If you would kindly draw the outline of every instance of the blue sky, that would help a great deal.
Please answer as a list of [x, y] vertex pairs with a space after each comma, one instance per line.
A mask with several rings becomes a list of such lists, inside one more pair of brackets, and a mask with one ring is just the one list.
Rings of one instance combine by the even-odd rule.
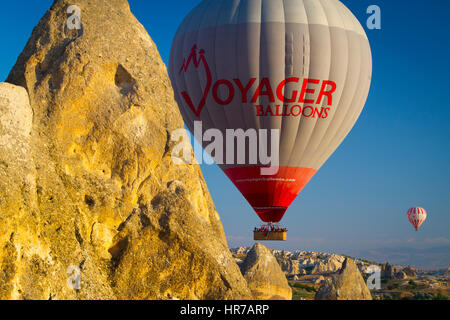
[[[287, 242], [266, 244], [274, 248], [316, 250], [374, 257], [373, 250], [389, 252], [395, 249], [409, 252], [441, 249], [435, 258], [440, 261], [432, 265], [414, 259], [410, 262], [425, 266], [450, 266], [449, 254], [450, 250], [450, 63], [450, 2], [439, 0], [397, 0], [343, 0], [365, 27], [368, 5], [377, 4], [382, 10], [382, 30], [366, 30], [371, 44], [373, 57], [373, 73], [372, 86], [366, 106], [354, 129], [341, 146], [304, 189], [285, 215], [283, 222], [289, 229]], [[225, 229], [230, 246], [252, 245], [251, 231], [260, 221], [245, 200], [218, 167], [204, 165], [202, 169]], [[22, 50], [34, 27], [51, 4], [51, 0], [3, 2], [0, 17], [2, 49], [0, 53], [0, 80], [4, 80]], [[172, 39], [184, 16], [201, 1], [197, 0], [168, 0], [162, 1], [130, 0], [130, 5], [133, 12], [145, 27], [157, 45], [163, 59], [167, 66]], [[429, 215], [420, 232], [415, 232], [406, 217], [406, 209], [416, 205], [426, 208]]]

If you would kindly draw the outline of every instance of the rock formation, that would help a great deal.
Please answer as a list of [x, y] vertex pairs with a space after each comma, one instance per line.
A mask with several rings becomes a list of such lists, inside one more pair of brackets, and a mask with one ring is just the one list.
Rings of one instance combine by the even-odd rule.
[[316, 294], [315, 299], [318, 300], [373, 300], [370, 291], [367, 286], [356, 265], [351, 258], [346, 258], [340, 271], [327, 280], [323, 281], [321, 286]]
[[287, 258], [279, 258], [277, 259], [283, 272], [285, 272], [286, 275], [295, 275], [300, 274], [300, 272], [298, 260], [295, 260]]
[[324, 277], [319, 275], [319, 276], [308, 279], [310, 282], [316, 285], [316, 284], [320, 284], [321, 282], [325, 280], [325, 278]]
[[395, 276], [396, 279], [408, 279], [408, 278], [407, 274], [403, 271], [400, 271], [396, 273]]
[[[0, 85], [0, 298], [7, 299], [243, 299], [251, 297], [247, 284], [227, 247], [223, 229], [198, 165], [192, 164], [174, 165], [171, 158], [172, 143], [170, 137], [173, 131], [184, 127], [164, 65], [154, 44], [144, 28], [131, 13], [126, 0], [80, 0], [76, 2], [82, 12], [80, 29], [70, 29], [67, 24], [67, 9], [71, 1], [57, 0], [38, 24], [6, 81], [21, 87], [4, 84]], [[80, 287], [71, 285], [79, 275]], [[28, 105], [26, 91], [31, 101]]]
[[[321, 274], [325, 275], [334, 273], [340, 270], [345, 259], [343, 255], [320, 252], [296, 250], [291, 252], [292, 251], [273, 249], [269, 249], [271, 253], [275, 256], [284, 273], [289, 276], [311, 274]], [[355, 261], [361, 273], [372, 273], [372, 268], [376, 263], [358, 259]], [[246, 247], [231, 249], [236, 258], [242, 259], [251, 248]], [[393, 267], [396, 272], [402, 269], [398, 267]]]
[[281, 269], [275, 257], [271, 254], [269, 250], [259, 243], [256, 243], [248, 253], [241, 267], [241, 271], [248, 283], [250, 289], [253, 294], [255, 299], [264, 300], [279, 300], [284, 299], [288, 300], [292, 299], [292, 291], [288, 283], [285, 275]]
[[323, 261], [321, 260], [317, 263], [312, 271], [313, 274], [325, 274], [332, 273], [336, 272], [342, 268], [342, 265], [345, 258], [342, 256], [334, 255], [330, 255], [330, 256], [324, 259]]
[[232, 252], [239, 255], [243, 254], [247, 254], [250, 249], [251, 248], [245, 247], [239, 247], [237, 248], [231, 249]]
[[392, 266], [387, 262], [386, 264], [382, 266], [381, 275], [382, 278], [389, 279], [393, 279], [395, 275], [395, 272]]
[[402, 271], [403, 272], [407, 275], [407, 277], [411, 278], [415, 278], [417, 277], [417, 273], [416, 273], [415, 269], [410, 266], [403, 268]]
[[[33, 111], [29, 103], [28, 94], [24, 88], [5, 83], [0, 83], [0, 295], [0, 299], [15, 298], [21, 295], [18, 291], [17, 282], [22, 278], [30, 282], [28, 286], [29, 292], [39, 292], [43, 284], [37, 281], [42, 268], [50, 263], [48, 252], [41, 245], [39, 240], [36, 236], [40, 231], [40, 218], [37, 213], [38, 203], [36, 180], [36, 169], [31, 152], [31, 137], [33, 117]], [[14, 244], [19, 237], [23, 243], [20, 252]], [[19, 259], [23, 260], [21, 264], [16, 263]], [[20, 257], [27, 254], [25, 259]]]

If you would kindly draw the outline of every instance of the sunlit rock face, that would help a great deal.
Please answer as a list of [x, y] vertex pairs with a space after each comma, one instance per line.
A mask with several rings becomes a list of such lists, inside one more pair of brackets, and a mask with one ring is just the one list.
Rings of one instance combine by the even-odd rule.
[[228, 250], [222, 226], [198, 165], [174, 165], [170, 156], [174, 143], [170, 139], [171, 132], [184, 126], [176, 104], [166, 70], [155, 45], [144, 28], [131, 13], [127, 2], [123, 0], [80, 0], [76, 2], [81, 11], [80, 29], [73, 29], [67, 25], [69, 1], [61, 0], [55, 2], [38, 24], [7, 80], [10, 84], [0, 85], [0, 299], [245, 299], [251, 297], [247, 284]]
[[340, 271], [329, 278], [323, 281], [321, 286], [315, 296], [315, 300], [372, 300], [371, 294], [358, 268], [352, 259], [346, 258]]
[[255, 299], [262, 300], [292, 300], [292, 290], [289, 285], [285, 275], [277, 261], [277, 260], [268, 249], [259, 243], [255, 243], [252, 249], [248, 252], [246, 257], [241, 266], [241, 270], [248, 283], [253, 295]]

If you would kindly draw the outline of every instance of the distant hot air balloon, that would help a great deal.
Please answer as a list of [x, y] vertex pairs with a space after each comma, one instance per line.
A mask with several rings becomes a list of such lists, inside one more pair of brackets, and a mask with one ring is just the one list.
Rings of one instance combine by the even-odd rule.
[[419, 228], [426, 219], [427, 218], [427, 214], [426, 210], [420, 207], [411, 207], [407, 212], [408, 221], [409, 220], [412, 225], [413, 225], [417, 232]]
[[[370, 46], [363, 28], [351, 12], [339, 0], [205, 0], [189, 13], [179, 28], [172, 45], [169, 68], [169, 73], [179, 107], [187, 127], [194, 132], [194, 121], [201, 121], [204, 129], [217, 128], [225, 137], [227, 129], [258, 129], [279, 129], [279, 161], [277, 174], [271, 176], [263, 175], [260, 169], [268, 164], [262, 162], [250, 163], [248, 156], [256, 153], [246, 145], [245, 161], [217, 163], [241, 192], [263, 221], [270, 224], [279, 222], [289, 206], [303, 188], [342, 142], [355, 124], [365, 104], [371, 83], [372, 63]], [[231, 157], [238, 158], [235, 151]]]

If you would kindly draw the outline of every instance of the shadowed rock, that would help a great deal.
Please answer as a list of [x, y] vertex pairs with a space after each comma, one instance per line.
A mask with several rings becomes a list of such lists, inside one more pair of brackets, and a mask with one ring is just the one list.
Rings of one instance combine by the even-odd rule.
[[382, 266], [381, 274], [382, 278], [387, 279], [393, 279], [395, 275], [395, 271], [393, 267], [387, 262], [386, 264]]
[[400, 271], [396, 273], [395, 276], [396, 279], [407, 279], [408, 277], [406, 273], [402, 271]]

